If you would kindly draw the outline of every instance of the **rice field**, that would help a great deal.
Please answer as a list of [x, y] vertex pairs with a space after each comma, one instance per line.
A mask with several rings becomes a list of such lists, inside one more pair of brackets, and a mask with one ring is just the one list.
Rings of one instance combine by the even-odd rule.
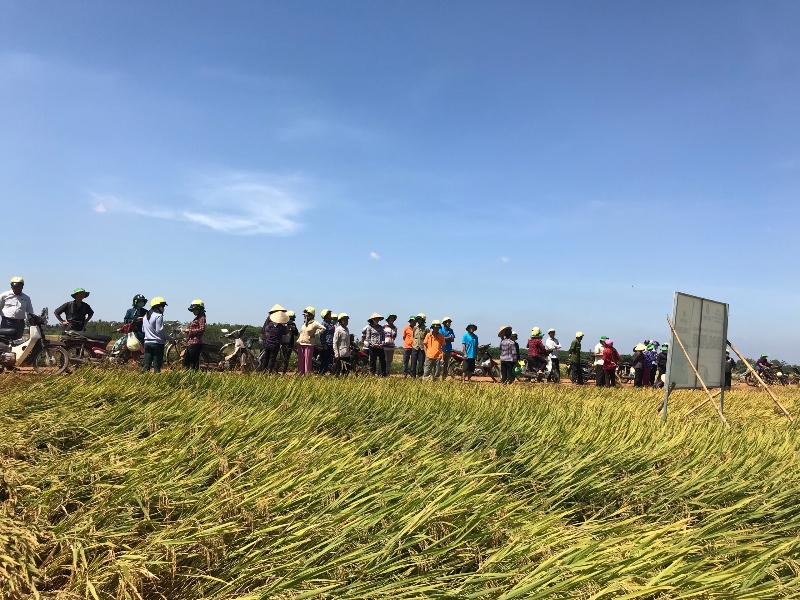
[[[671, 396], [671, 420], [664, 426], [656, 416], [662, 394], [645, 390], [539, 385], [512, 386], [370, 379], [277, 378], [174, 372], [153, 376], [87, 370], [64, 378], [4, 377], [0, 386], [0, 598], [184, 599], [329, 598], [568, 598], [573, 599], [800, 598], [800, 483], [798, 426], [777, 414], [765, 393], [736, 391], [726, 396], [727, 431], [710, 406], [682, 419], [701, 396], [677, 392]], [[800, 390], [781, 389], [781, 399], [790, 411], [800, 415]]]

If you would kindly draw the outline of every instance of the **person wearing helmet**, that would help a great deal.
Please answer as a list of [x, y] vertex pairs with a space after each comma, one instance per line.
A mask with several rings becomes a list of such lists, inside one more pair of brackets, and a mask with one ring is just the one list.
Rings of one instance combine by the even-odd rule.
[[413, 332], [412, 357], [411, 362], [411, 378], [422, 377], [424, 374], [425, 350], [424, 341], [430, 330], [426, 327], [426, 315], [420, 312], [416, 317]]
[[303, 312], [303, 317], [304, 321], [300, 329], [298, 340], [298, 362], [297, 373], [300, 375], [308, 375], [312, 373], [313, 352], [315, 344], [315, 339], [317, 334], [321, 334], [326, 330], [319, 322], [315, 321], [315, 309], [309, 305]]
[[23, 293], [24, 281], [22, 277], [13, 277], [11, 280], [11, 290], [4, 292], [0, 296], [0, 327], [14, 330], [14, 338], [18, 339], [22, 337], [25, 327], [25, 322], [29, 315], [34, 315], [32, 304], [29, 296]]
[[445, 317], [442, 322], [441, 332], [445, 340], [442, 357], [442, 380], [446, 380], [450, 370], [450, 363], [452, 359], [453, 343], [455, 339], [455, 333], [451, 327], [452, 321], [450, 317]]
[[350, 369], [351, 351], [350, 338], [351, 338], [348, 327], [349, 317], [345, 312], [338, 315], [338, 321], [334, 333], [333, 344], [334, 360], [333, 373], [336, 377], [343, 376], [347, 376]]
[[322, 321], [322, 325], [324, 329], [320, 336], [321, 349], [320, 354], [320, 362], [319, 375], [324, 375], [333, 365], [334, 354], [333, 349], [333, 339], [335, 331], [335, 326], [333, 323], [333, 312], [329, 309], [324, 309], [321, 313]]
[[[371, 374], [377, 374], [382, 377], [386, 375], [386, 356], [383, 348], [384, 338], [384, 331], [379, 322], [384, 318], [377, 313], [373, 313], [369, 318], [367, 322], [368, 324], [363, 328], [361, 341], [365, 350], [369, 355], [369, 366]], [[378, 370], [378, 361], [381, 367]]]
[[465, 378], [470, 381], [475, 369], [475, 363], [477, 356], [479, 342], [478, 337], [475, 333], [477, 326], [473, 323], [469, 323], [466, 327], [466, 333], [461, 337], [463, 358], [462, 369], [462, 375], [461, 379], [463, 383]]
[[90, 295], [84, 288], [76, 288], [71, 295], [74, 300], [66, 302], [55, 309], [54, 314], [56, 318], [64, 327], [74, 331], [84, 331], [86, 324], [92, 317], [94, 312], [89, 304], [83, 300]]
[[595, 359], [594, 361], [596, 386], [601, 387], [605, 385], [603, 365], [603, 352], [605, 348], [605, 342], [608, 336], [601, 336], [598, 343], [594, 348], [594, 355]]
[[606, 387], [615, 387], [616, 383], [616, 371], [620, 355], [613, 345], [613, 340], [607, 338], [604, 343], [605, 347], [602, 354], [603, 359], [604, 381]]
[[294, 311], [286, 311], [288, 321], [286, 324], [287, 331], [281, 339], [281, 350], [282, 366], [281, 370], [283, 375], [287, 373], [292, 352], [295, 348], [299, 333], [296, 323], [296, 316]]
[[143, 348], [144, 342], [143, 326], [142, 325], [143, 319], [147, 312], [144, 306], [146, 305], [147, 301], [146, 297], [140, 294], [138, 294], [133, 297], [131, 308], [126, 311], [123, 322], [126, 324], [133, 323], [134, 325], [133, 331]]
[[416, 315], [409, 316], [408, 322], [403, 331], [402, 337], [403, 341], [403, 352], [402, 375], [405, 379], [410, 373], [414, 378], [414, 374], [410, 369], [410, 365], [412, 358], [413, 352], [414, 332], [414, 328], [416, 324]]
[[581, 348], [582, 340], [584, 336], [583, 332], [576, 332], [575, 338], [571, 343], [568, 352], [570, 363], [570, 378], [573, 384], [578, 385], [584, 385], [583, 372], [581, 366]]
[[431, 324], [431, 329], [426, 335], [423, 342], [425, 353], [425, 358], [423, 375], [423, 379], [431, 379], [436, 380], [440, 373], [441, 369], [441, 360], [445, 343], [444, 337], [441, 333], [441, 323], [437, 320], [433, 320]]
[[660, 351], [657, 356], [657, 363], [658, 371], [656, 380], [654, 382], [654, 386], [659, 388], [664, 387], [664, 383], [661, 377], [666, 375], [668, 356], [668, 344], [664, 344], [660, 346]]
[[552, 367], [547, 379], [555, 383], [560, 383], [560, 372], [559, 355], [558, 353], [561, 347], [559, 341], [555, 336], [556, 331], [552, 327], [548, 331], [548, 337], [545, 341], [545, 347], [550, 357]]
[[397, 328], [394, 324], [397, 318], [397, 315], [390, 313], [386, 318], [386, 323], [383, 327], [384, 337], [384, 341], [385, 363], [386, 361], [385, 375], [388, 376], [391, 374], [391, 368], [395, 351], [395, 341], [397, 337]]
[[517, 364], [517, 353], [515, 344], [511, 337], [513, 332], [511, 326], [504, 326], [499, 330], [498, 337], [500, 337], [499, 348], [499, 355], [501, 370], [501, 383], [509, 385], [514, 383], [515, 378], [514, 368]]
[[528, 352], [528, 370], [534, 372], [543, 373], [546, 368], [547, 362], [547, 350], [542, 341], [543, 334], [538, 327], [533, 327], [532, 332], [527, 344]]
[[194, 315], [193, 320], [189, 323], [188, 327], [182, 330], [187, 336], [187, 347], [184, 353], [182, 363], [185, 369], [199, 370], [200, 359], [203, 347], [202, 341], [206, 326], [206, 314], [204, 304], [202, 300], [196, 298], [190, 305], [187, 310]]
[[142, 322], [144, 337], [144, 362], [142, 372], [144, 373], [149, 372], [151, 365], [155, 374], [160, 372], [164, 356], [165, 342], [175, 340], [164, 329], [163, 313], [167, 304], [163, 297], [155, 297], [150, 300], [151, 307], [144, 317]]
[[759, 375], [760, 375], [765, 371], [769, 369], [772, 365], [768, 360], [768, 355], [763, 353], [755, 363], [755, 368]]

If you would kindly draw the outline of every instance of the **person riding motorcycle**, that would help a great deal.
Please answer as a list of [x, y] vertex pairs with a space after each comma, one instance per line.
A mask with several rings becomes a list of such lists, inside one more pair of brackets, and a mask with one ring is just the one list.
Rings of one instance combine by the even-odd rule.
[[142, 328], [142, 321], [147, 312], [144, 307], [147, 302], [147, 298], [140, 294], [133, 296], [132, 307], [127, 310], [123, 321], [125, 324], [134, 323], [134, 329], [133, 331], [143, 348], [144, 344], [144, 336]]
[[528, 341], [528, 369], [531, 371], [543, 372], [546, 367], [547, 361], [547, 350], [542, 341], [543, 334], [538, 327], [534, 327], [531, 332], [531, 336]]
[[64, 327], [74, 331], [83, 331], [87, 323], [93, 317], [94, 312], [90, 305], [82, 300], [89, 296], [89, 292], [80, 287], [75, 289], [71, 295], [73, 300], [65, 303], [55, 309], [54, 314], [56, 318]]
[[755, 363], [756, 370], [760, 375], [764, 371], [770, 368], [772, 365], [768, 360], [768, 354], [762, 354], [760, 358]]
[[24, 281], [22, 277], [13, 277], [10, 282], [11, 284], [11, 290], [0, 294], [0, 310], [1, 316], [0, 323], [0, 327], [14, 330], [14, 338], [18, 339], [22, 337], [25, 327], [25, 320], [30, 316], [35, 316], [30, 298], [22, 292], [24, 285]]

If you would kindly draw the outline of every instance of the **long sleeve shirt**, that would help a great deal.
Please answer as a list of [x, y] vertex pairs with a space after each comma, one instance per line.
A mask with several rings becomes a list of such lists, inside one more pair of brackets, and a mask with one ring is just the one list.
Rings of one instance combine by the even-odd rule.
[[5, 318], [14, 319], [26, 319], [28, 314], [35, 314], [29, 296], [23, 293], [18, 294], [14, 294], [13, 289], [0, 294], [0, 311]]
[[334, 332], [333, 341], [333, 346], [334, 356], [344, 358], [350, 357], [350, 334], [348, 328], [341, 324], [337, 324]]
[[541, 338], [529, 338], [527, 346], [528, 348], [529, 356], [542, 359], [546, 359], [547, 354], [547, 350], [542, 342]]
[[558, 339], [548, 337], [544, 344], [549, 353], [552, 358], [558, 358], [558, 351], [561, 347], [560, 343], [559, 343]]
[[572, 341], [569, 350], [569, 355], [570, 361], [576, 364], [580, 364], [581, 356], [581, 341], [577, 338]]
[[322, 333], [325, 329], [320, 323], [312, 320], [311, 322], [303, 324], [299, 332], [298, 343], [301, 345], [315, 345], [315, 338], [317, 333]]
[[517, 359], [517, 351], [515, 342], [513, 340], [506, 338], [507, 339], [502, 339], [499, 345], [500, 353], [499, 357], [501, 362], [515, 362]]
[[190, 345], [198, 344], [202, 343], [202, 340], [206, 326], [206, 316], [201, 314], [195, 317], [188, 325], [188, 339], [187, 344]]
[[618, 359], [619, 361], [620, 356], [616, 349], [608, 345], [603, 352], [603, 370], [616, 370], [617, 364]]
[[412, 348], [415, 350], [424, 350], [424, 341], [429, 331], [425, 326], [420, 326], [418, 325], [414, 327], [413, 334], [413, 339]]
[[143, 330], [145, 339], [145, 343], [156, 344], [164, 344], [171, 337], [165, 332], [163, 324], [163, 314], [153, 311], [149, 317], [145, 314], [143, 321]]

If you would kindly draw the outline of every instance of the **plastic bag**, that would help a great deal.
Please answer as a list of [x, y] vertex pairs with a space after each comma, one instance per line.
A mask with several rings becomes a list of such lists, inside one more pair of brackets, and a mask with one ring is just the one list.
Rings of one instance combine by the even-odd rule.
[[134, 332], [127, 333], [126, 345], [129, 351], [134, 352], [141, 351], [142, 348], [141, 343]]

